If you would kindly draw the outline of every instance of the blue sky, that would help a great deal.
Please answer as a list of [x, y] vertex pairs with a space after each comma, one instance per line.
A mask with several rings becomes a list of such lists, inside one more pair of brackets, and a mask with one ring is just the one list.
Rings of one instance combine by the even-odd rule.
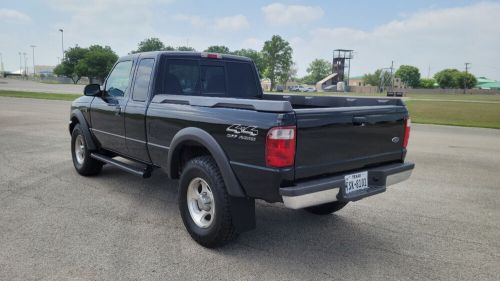
[[350, 48], [356, 51], [352, 66], [352, 75], [361, 75], [389, 65], [393, 59], [396, 65], [411, 64], [420, 68], [422, 76], [426, 77], [430, 66], [430, 74], [447, 67], [463, 68], [465, 62], [471, 62], [473, 74], [500, 80], [500, 38], [500, 1], [469, 1], [463, 0], [431, 1], [242, 1], [112, 0], [89, 0], [84, 2], [67, 0], [25, 1], [2, 1], [0, 8], [0, 48], [6, 70], [15, 70], [19, 68], [19, 52], [26, 52], [31, 66], [31, 44], [37, 45], [35, 52], [36, 64], [55, 65], [61, 54], [61, 38], [59, 28], [64, 28], [65, 46], [99, 44], [111, 46], [119, 55], [124, 55], [137, 47], [137, 43], [147, 37], [158, 37], [168, 45], [176, 46], [188, 44], [200, 51], [212, 44], [225, 44], [232, 49], [247, 48], [260, 49], [264, 41], [269, 39], [273, 34], [278, 34], [290, 42], [294, 50], [294, 58], [299, 75], [304, 75], [309, 62], [316, 58], [331, 59], [332, 50], [338, 48]]

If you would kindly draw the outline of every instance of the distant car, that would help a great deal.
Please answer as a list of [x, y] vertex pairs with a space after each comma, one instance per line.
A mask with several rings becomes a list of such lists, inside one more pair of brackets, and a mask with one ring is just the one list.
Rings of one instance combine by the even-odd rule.
[[303, 92], [317, 92], [316, 88], [314, 87], [308, 87], [304, 88]]
[[284, 91], [284, 87], [280, 85], [276, 86], [276, 91], [279, 92], [283, 92]]

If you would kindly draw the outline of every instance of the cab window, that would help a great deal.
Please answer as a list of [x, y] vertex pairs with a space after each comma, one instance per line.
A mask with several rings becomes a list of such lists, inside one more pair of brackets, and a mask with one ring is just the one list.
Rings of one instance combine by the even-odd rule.
[[108, 96], [119, 97], [123, 97], [125, 94], [129, 85], [130, 79], [130, 74], [132, 66], [132, 61], [122, 61], [117, 64], [112, 71], [107, 80], [106, 83], [105, 89]]
[[142, 59], [139, 64], [137, 70], [136, 76], [133, 88], [132, 100], [136, 101], [145, 101], [147, 97], [148, 92], [151, 78], [154, 65], [154, 59]]

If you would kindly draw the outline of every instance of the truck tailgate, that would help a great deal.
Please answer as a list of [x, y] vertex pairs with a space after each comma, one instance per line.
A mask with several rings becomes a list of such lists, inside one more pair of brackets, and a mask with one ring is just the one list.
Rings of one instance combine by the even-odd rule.
[[313, 108], [295, 109], [297, 124], [297, 137], [295, 167], [295, 178], [299, 179], [335, 173], [368, 167], [372, 165], [402, 160], [404, 156], [403, 142], [404, 134], [404, 120], [408, 114], [404, 105], [383, 105], [379, 106], [363, 106], [328, 108]]

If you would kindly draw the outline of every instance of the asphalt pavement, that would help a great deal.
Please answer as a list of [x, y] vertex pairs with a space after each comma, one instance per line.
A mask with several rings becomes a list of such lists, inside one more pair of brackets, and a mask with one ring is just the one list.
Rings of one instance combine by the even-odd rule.
[[385, 193], [350, 204], [335, 215], [320, 217], [298, 210], [287, 210], [282, 205], [257, 202], [257, 229], [242, 235], [234, 242], [218, 250], [205, 249], [191, 240], [182, 223], [177, 207], [177, 184], [160, 171], [156, 171], [151, 179], [144, 180], [106, 165], [99, 176], [86, 178], [78, 175], [72, 166], [68, 128], [69, 102], [8, 98], [0, 98], [0, 280], [399, 280], [500, 280], [500, 130], [452, 127], [413, 124], [408, 159], [416, 163], [416, 168], [410, 180], [389, 188]]

